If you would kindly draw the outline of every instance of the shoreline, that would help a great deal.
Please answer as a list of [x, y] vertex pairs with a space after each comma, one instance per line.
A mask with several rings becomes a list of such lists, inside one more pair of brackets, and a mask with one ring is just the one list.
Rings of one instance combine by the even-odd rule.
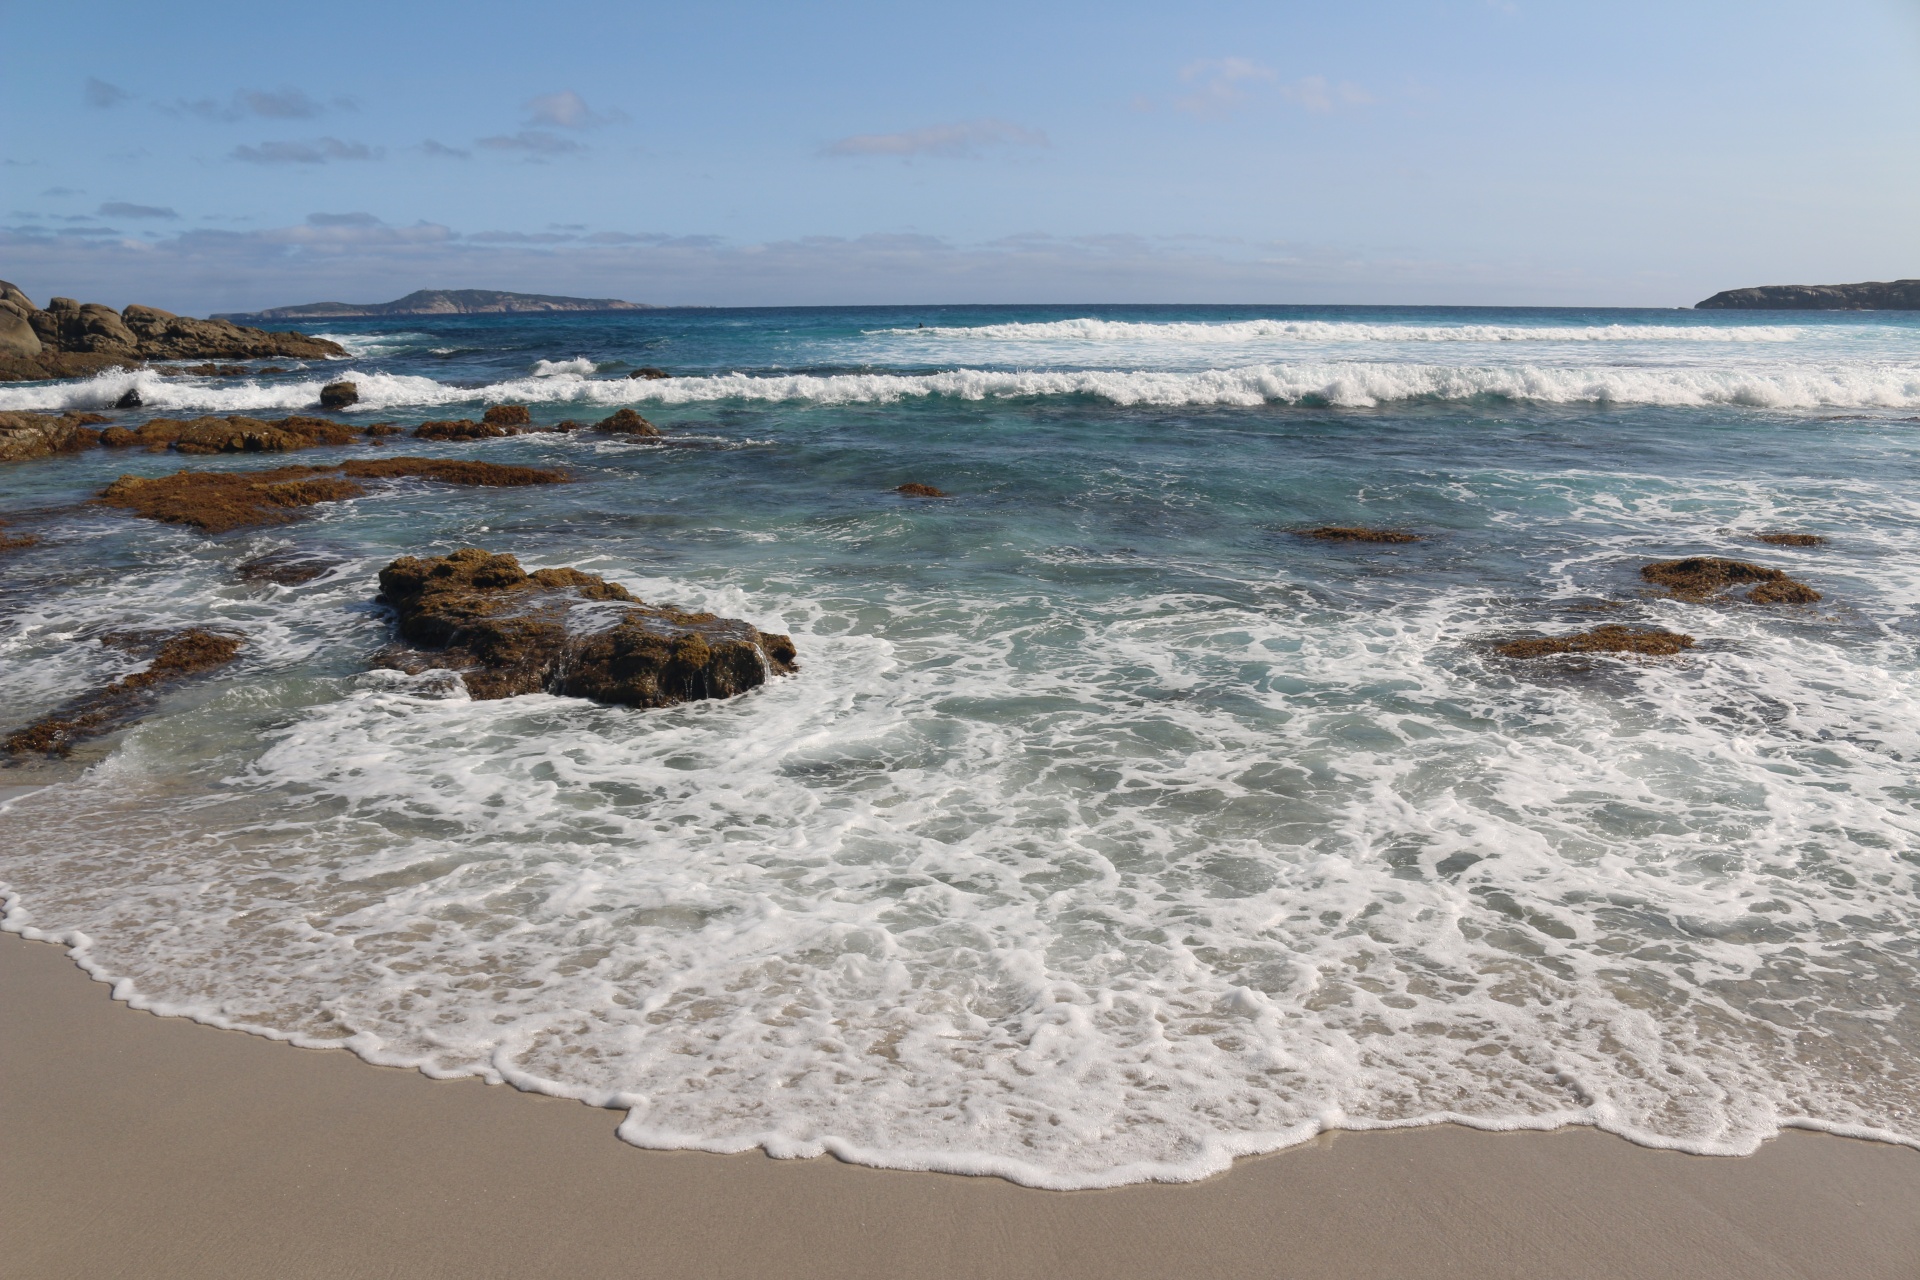
[[1038, 1191], [993, 1178], [879, 1170], [826, 1158], [794, 1160], [638, 1149], [614, 1137], [620, 1113], [468, 1079], [450, 1081], [128, 1008], [82, 971], [59, 945], [0, 934], [1, 1248], [22, 1274], [369, 1276], [557, 1274], [1083, 1277], [1164, 1276], [1417, 1277], [1906, 1277], [1920, 1272], [1920, 1150], [1793, 1130], [1746, 1157], [1693, 1156], [1643, 1147], [1589, 1128], [1495, 1133], [1450, 1125], [1372, 1132], [1335, 1131], [1200, 1182], [1072, 1192]]

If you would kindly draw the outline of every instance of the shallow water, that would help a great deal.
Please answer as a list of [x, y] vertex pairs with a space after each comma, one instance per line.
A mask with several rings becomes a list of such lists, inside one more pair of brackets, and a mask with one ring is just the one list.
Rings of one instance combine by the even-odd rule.
[[[69, 768], [0, 780], [61, 779], [0, 809], [0, 867], [16, 926], [71, 938], [138, 1003], [448, 1074], [474, 1073], [631, 1109], [622, 1134], [643, 1145], [809, 1152], [1072, 1187], [1197, 1175], [1321, 1130], [1453, 1118], [1495, 1127], [1591, 1122], [1649, 1143], [1743, 1152], [1788, 1123], [1920, 1140], [1920, 895], [1920, 689], [1912, 548], [1920, 519], [1920, 323], [1883, 315], [1255, 308], [887, 309], [332, 322], [365, 399], [353, 421], [476, 415], [486, 403], [528, 403], [543, 423], [633, 404], [668, 431], [663, 443], [546, 434], [405, 452], [571, 467], [581, 483], [536, 491], [394, 486], [280, 529], [210, 538], [103, 512], [60, 515], [0, 580], [0, 712], [11, 725], [138, 663], [85, 637], [112, 627], [219, 623], [248, 633], [244, 660]], [[371, 578], [394, 555], [467, 545], [600, 572], [651, 599], [711, 609], [795, 636], [802, 672], [737, 700], [643, 713], [542, 696], [476, 704], [441, 677], [366, 670], [388, 633]], [[0, 409], [102, 405], [137, 383], [153, 413], [305, 410], [339, 365], [241, 381], [117, 374], [84, 384], [0, 387]], [[1637, 566], [1683, 553], [1727, 554], [1788, 569], [1826, 594], [1819, 606], [1765, 609], [1649, 597]], [[1675, 659], [1499, 660], [1487, 641], [1600, 621], [1661, 624], [1701, 641]], [[178, 457], [100, 452], [0, 472], [0, 513], [74, 504], [119, 473], [176, 470]], [[295, 588], [239, 583], [239, 562], [287, 546], [337, 558], [332, 575]], [[1297, 536], [1317, 524], [1378, 524], [1426, 535], [1402, 546], [1327, 545]], [[1763, 528], [1827, 534], [1811, 551], [1753, 543]], [[950, 500], [899, 498], [903, 481], [936, 483]]]

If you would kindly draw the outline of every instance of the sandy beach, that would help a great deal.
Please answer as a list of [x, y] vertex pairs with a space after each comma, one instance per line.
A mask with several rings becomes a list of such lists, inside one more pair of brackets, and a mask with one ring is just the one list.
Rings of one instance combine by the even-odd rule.
[[469, 1081], [448, 1082], [127, 1009], [78, 970], [59, 948], [0, 934], [1, 1249], [15, 1275], [373, 1277], [553, 1275], [925, 1277], [1393, 1277], [1868, 1279], [1920, 1275], [1920, 1151], [1794, 1132], [1741, 1160], [1651, 1152], [1596, 1131], [1490, 1135], [1461, 1128], [1328, 1136], [1199, 1184], [1074, 1193], [1037, 1192], [992, 1179], [888, 1172], [837, 1163], [635, 1150], [614, 1138], [615, 1113]]

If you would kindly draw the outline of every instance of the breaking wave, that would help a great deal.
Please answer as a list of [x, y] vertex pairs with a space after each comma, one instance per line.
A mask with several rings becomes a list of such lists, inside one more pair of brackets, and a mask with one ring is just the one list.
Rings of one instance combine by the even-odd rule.
[[1138, 342], [1143, 340], [1187, 344], [1234, 343], [1263, 338], [1309, 342], [1700, 342], [1721, 343], [1797, 341], [1808, 333], [1801, 325], [1644, 325], [1614, 324], [1583, 326], [1463, 325], [1424, 325], [1265, 319], [1218, 323], [1176, 322], [1149, 323], [1078, 318], [1048, 322], [1009, 323], [969, 327], [890, 328], [873, 332], [938, 340], [968, 339], [1032, 341], [1065, 339], [1086, 342]]

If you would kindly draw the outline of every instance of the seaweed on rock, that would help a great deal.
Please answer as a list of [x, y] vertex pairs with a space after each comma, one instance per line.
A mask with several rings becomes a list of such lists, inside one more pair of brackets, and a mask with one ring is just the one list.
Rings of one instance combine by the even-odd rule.
[[190, 677], [210, 671], [235, 659], [244, 642], [242, 637], [190, 627], [181, 631], [153, 633], [114, 633], [100, 637], [102, 643], [123, 648], [153, 648], [154, 654], [147, 667], [72, 701], [30, 725], [7, 736], [4, 746], [14, 756], [69, 756], [75, 743], [122, 728], [148, 710], [162, 689]]
[[1707, 600], [1723, 594], [1739, 595], [1739, 588], [1747, 588], [1743, 598], [1752, 604], [1796, 604], [1817, 602], [1822, 598], [1819, 592], [1779, 570], [1735, 560], [1717, 557], [1691, 557], [1648, 564], [1639, 570], [1643, 578], [1682, 599]]
[[[788, 636], [761, 632], [744, 621], [643, 603], [620, 585], [569, 567], [525, 572], [515, 557], [468, 547], [441, 558], [399, 558], [380, 572], [380, 601], [394, 609], [404, 645], [381, 651], [377, 664], [411, 672], [440, 669], [458, 671], [472, 698], [495, 699], [540, 692], [631, 706], [652, 707], [739, 694], [795, 669], [795, 649]], [[568, 626], [575, 610], [594, 611], [593, 626]]]
[[1695, 645], [1694, 637], [1681, 633], [1608, 624], [1583, 632], [1556, 636], [1524, 638], [1496, 645], [1493, 651], [1505, 658], [1527, 659], [1566, 654], [1619, 653], [1647, 656], [1672, 656]]

